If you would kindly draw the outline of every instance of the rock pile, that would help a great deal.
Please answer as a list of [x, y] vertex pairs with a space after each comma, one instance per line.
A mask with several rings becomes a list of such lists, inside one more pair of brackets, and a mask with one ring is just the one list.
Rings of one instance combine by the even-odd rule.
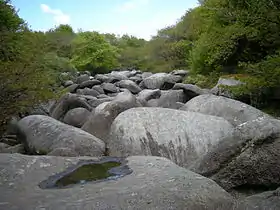
[[[68, 92], [57, 101], [48, 104], [44, 112], [37, 112], [20, 120], [11, 134], [17, 134], [17, 142], [7, 139], [0, 144], [0, 154], [1, 192], [6, 192], [0, 195], [0, 208], [7, 209], [151, 209], [233, 209], [279, 209], [280, 201], [277, 189], [280, 185], [280, 121], [244, 103], [222, 96], [217, 96], [213, 90], [202, 89], [194, 85], [181, 83], [189, 72], [184, 70], [176, 70], [170, 73], [152, 73], [133, 70], [131, 71], [114, 71], [108, 74], [91, 76], [87, 73], [77, 77], [75, 81], [65, 81], [64, 85]], [[100, 161], [104, 156], [125, 158], [125, 164], [133, 173], [109, 180], [101, 179], [97, 182], [85, 182], [85, 175], [90, 175], [90, 171], [82, 172], [81, 183], [62, 189], [40, 189], [37, 185], [55, 174], [63, 172], [69, 166], [77, 164], [80, 160], [91, 160]]]

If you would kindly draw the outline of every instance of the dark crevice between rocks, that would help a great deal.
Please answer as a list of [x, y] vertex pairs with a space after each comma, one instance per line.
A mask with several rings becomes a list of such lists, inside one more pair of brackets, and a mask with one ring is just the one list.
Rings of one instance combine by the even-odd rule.
[[237, 186], [228, 191], [230, 193], [235, 197], [246, 197], [261, 193], [269, 191], [273, 191], [277, 189], [280, 186], [276, 184], [273, 184], [268, 186], [264, 185], [258, 185], [246, 184], [242, 184], [244, 185]]
[[123, 158], [109, 157], [105, 157], [98, 161], [90, 160], [82, 160], [75, 165], [71, 166], [62, 172], [49, 177], [49, 178], [41, 182], [37, 185], [42, 189], [60, 189], [72, 187], [78, 184], [92, 184], [105, 181], [114, 180], [121, 178], [132, 173], [132, 169], [128, 168], [127, 161]]

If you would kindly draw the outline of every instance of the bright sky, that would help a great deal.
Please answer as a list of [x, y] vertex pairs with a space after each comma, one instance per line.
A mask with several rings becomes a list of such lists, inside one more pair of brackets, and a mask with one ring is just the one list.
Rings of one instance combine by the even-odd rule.
[[198, 5], [197, 0], [12, 0], [13, 6], [14, 4], [19, 11], [19, 15], [28, 22], [32, 29], [45, 31], [59, 24], [69, 24], [76, 30], [80, 28], [84, 30], [91, 30], [98, 31], [102, 33], [114, 33], [119, 35], [128, 34], [147, 39], [156, 34], [158, 30], [175, 23], [185, 12], [185, 11]]

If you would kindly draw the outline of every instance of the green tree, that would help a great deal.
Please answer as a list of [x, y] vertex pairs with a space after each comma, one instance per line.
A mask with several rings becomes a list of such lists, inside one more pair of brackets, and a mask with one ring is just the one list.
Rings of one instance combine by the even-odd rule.
[[9, 118], [14, 115], [27, 110], [34, 105], [54, 97], [53, 89], [55, 84], [56, 73], [47, 67], [43, 60], [45, 53], [43, 52], [45, 41], [44, 33], [36, 33], [29, 30], [26, 23], [18, 15], [14, 7], [10, 3], [10, 1], [0, 0], [0, 15], [1, 19], [0, 34], [1, 39], [0, 82], [0, 86], [1, 90], [0, 95], [0, 111], [1, 115], [0, 122], [0, 133], [2, 133]]
[[106, 41], [104, 36], [96, 32], [79, 32], [76, 36], [72, 43], [72, 58], [71, 62], [75, 65], [77, 69], [82, 70], [89, 70], [95, 73], [100, 72], [107, 72], [113, 68], [118, 66], [117, 60], [118, 54], [118, 49], [110, 44], [110, 43]]
[[60, 25], [56, 27], [56, 28], [48, 30], [45, 34], [46, 38], [46, 48], [48, 52], [54, 52], [60, 57], [64, 57], [70, 59], [71, 57], [71, 44], [74, 38], [75, 38], [75, 34], [74, 31], [70, 25]]

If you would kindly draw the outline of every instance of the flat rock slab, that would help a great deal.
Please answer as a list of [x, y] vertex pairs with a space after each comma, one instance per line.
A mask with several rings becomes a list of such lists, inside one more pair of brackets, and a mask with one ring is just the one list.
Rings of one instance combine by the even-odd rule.
[[90, 210], [94, 209], [99, 210], [143, 209], [180, 210], [204, 210], [213, 209], [218, 210], [231, 209], [234, 202], [233, 198], [213, 181], [178, 166], [165, 158], [155, 157], [131, 157], [127, 158], [127, 166], [134, 172], [119, 179], [95, 183], [78, 184], [66, 189], [42, 189], [37, 185], [49, 177], [60, 172], [82, 160], [89, 160], [89, 157], [70, 158], [43, 156], [27, 156], [16, 154], [0, 154], [0, 191], [5, 193], [0, 193], [0, 208], [10, 210], [29, 210], [37, 209], [60, 210], [75, 210], [77, 209]]

